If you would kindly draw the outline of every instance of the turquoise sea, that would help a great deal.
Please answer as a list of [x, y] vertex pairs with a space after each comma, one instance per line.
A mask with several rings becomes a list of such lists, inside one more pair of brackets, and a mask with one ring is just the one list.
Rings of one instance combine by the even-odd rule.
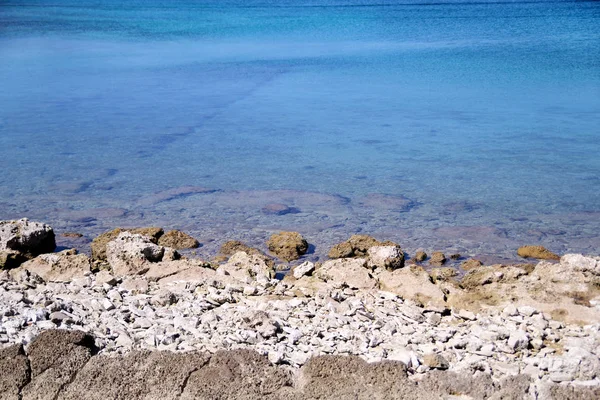
[[[213, 255], [223, 241], [236, 238], [262, 247], [266, 237], [280, 229], [297, 230], [315, 245], [309, 258], [322, 258], [330, 245], [358, 232], [397, 241], [410, 253], [419, 248], [495, 258], [514, 258], [518, 245], [541, 244], [556, 252], [600, 253], [600, 1], [537, 1], [285, 0], [168, 1], [4, 0], [0, 4], [0, 219], [27, 217], [49, 223], [60, 233], [77, 231], [89, 238], [112, 227], [157, 225], [186, 230], [204, 243], [199, 255]], [[74, 245], [66, 238], [60, 238], [61, 245]]]

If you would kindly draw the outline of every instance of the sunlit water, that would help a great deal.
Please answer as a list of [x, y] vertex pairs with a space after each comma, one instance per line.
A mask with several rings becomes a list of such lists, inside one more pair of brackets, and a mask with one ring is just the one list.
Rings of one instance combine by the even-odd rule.
[[[600, 1], [489, 2], [340, 0], [242, 1], [7, 1], [0, 3], [0, 220], [25, 216], [52, 224], [58, 232], [77, 231], [89, 237], [115, 226], [158, 225], [190, 231], [204, 244], [199, 253], [213, 255], [224, 240], [237, 238], [259, 246], [274, 230], [299, 230], [314, 246], [312, 258], [322, 257], [330, 245], [358, 232], [398, 241], [410, 252], [418, 248], [512, 258], [519, 244], [541, 244], [557, 252], [599, 253], [600, 221]], [[292, 212], [273, 216], [262, 209], [271, 202], [287, 205]]]

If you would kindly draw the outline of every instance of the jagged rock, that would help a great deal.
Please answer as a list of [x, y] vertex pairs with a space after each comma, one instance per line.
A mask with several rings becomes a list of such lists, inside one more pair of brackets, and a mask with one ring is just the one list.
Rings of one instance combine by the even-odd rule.
[[78, 254], [75, 249], [61, 251], [60, 253], [44, 254], [24, 263], [14, 271], [16, 273], [21, 270], [25, 270], [36, 274], [46, 282], [70, 282], [77, 278], [82, 278], [91, 272], [91, 261], [89, 257], [84, 254]]
[[294, 278], [299, 279], [306, 275], [310, 275], [314, 270], [315, 269], [315, 265], [311, 262], [307, 261], [293, 268], [291, 272], [294, 277]]
[[591, 273], [595, 275], [600, 275], [600, 257], [587, 257], [580, 254], [567, 254], [562, 256], [560, 260], [560, 264], [567, 266], [577, 271], [587, 272]]
[[372, 289], [376, 287], [377, 282], [370, 273], [365, 259], [358, 258], [356, 259], [342, 259], [328, 260], [315, 270], [313, 274], [319, 279], [334, 285], [341, 286], [345, 286], [356, 289]]
[[308, 249], [308, 242], [297, 232], [280, 232], [271, 236], [267, 243], [269, 250], [279, 258], [288, 261], [296, 260], [306, 253]]
[[440, 266], [446, 263], [447, 260], [443, 252], [434, 252], [431, 256], [429, 262], [431, 265], [435, 265]]
[[445, 308], [445, 296], [442, 290], [432, 282], [429, 274], [422, 268], [412, 264], [411, 266], [393, 271], [383, 271], [377, 275], [377, 278], [381, 289], [395, 294], [405, 299], [409, 299], [425, 305]]
[[470, 260], [463, 261], [461, 264], [461, 268], [465, 270], [471, 270], [483, 266], [483, 264], [481, 261], [474, 259], [468, 259]]
[[107, 259], [115, 276], [137, 275], [145, 273], [150, 267], [150, 263], [161, 261], [164, 254], [164, 247], [154, 244], [148, 237], [138, 234], [134, 234], [127, 232], [122, 232], [117, 237], [106, 245], [106, 251]]
[[275, 271], [274, 267], [267, 264], [261, 256], [257, 255], [249, 255], [244, 252], [239, 252], [231, 256], [226, 264], [220, 265], [216, 272], [223, 275], [228, 275], [240, 281], [248, 283], [253, 281], [266, 282], [275, 277]]
[[429, 368], [438, 369], [444, 370], [449, 368], [449, 364], [448, 361], [442, 356], [443, 355], [430, 353], [423, 356], [423, 364], [429, 367]]
[[162, 228], [156, 227], [147, 227], [143, 228], [117, 228], [111, 231], [103, 233], [94, 239], [91, 244], [92, 255], [92, 259], [97, 260], [106, 260], [106, 245], [111, 241], [117, 238], [121, 232], [127, 232], [147, 236], [154, 244], [158, 243], [158, 240], [164, 232]]
[[560, 256], [556, 254], [551, 252], [542, 246], [533, 246], [527, 245], [529, 246], [524, 246], [520, 247], [517, 251], [518, 256], [525, 258], [533, 258], [547, 260], [560, 260]]
[[427, 257], [427, 256], [426, 252], [422, 251], [417, 251], [415, 254], [414, 260], [417, 262], [421, 262], [425, 260]]
[[173, 248], [177, 250], [184, 249], [196, 248], [200, 246], [199, 242], [197, 240], [183, 232], [176, 230], [171, 230], [162, 235], [158, 240], [158, 244], [161, 246]]
[[456, 269], [448, 267], [438, 267], [440, 268], [435, 268], [431, 269], [430, 274], [434, 282], [443, 281], [449, 281], [457, 275], [457, 273]]
[[398, 246], [395, 242], [387, 241], [381, 242], [371, 236], [365, 235], [353, 235], [345, 242], [334, 245], [328, 254], [329, 258], [335, 259], [339, 258], [362, 257], [367, 255], [369, 248], [376, 246]]
[[24, 259], [30, 259], [40, 254], [53, 252], [56, 248], [55, 235], [53, 230], [50, 226], [38, 222], [30, 221], [26, 218], [18, 220], [0, 221], [0, 268], [12, 268], [18, 265], [19, 261], [24, 261]]
[[401, 248], [397, 246], [373, 246], [368, 249], [368, 265], [372, 268], [383, 268], [392, 270], [404, 267], [404, 254]]

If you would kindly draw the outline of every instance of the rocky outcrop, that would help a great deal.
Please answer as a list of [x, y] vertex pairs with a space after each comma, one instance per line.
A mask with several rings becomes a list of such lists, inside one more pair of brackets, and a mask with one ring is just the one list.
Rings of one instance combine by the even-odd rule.
[[268, 249], [279, 258], [286, 261], [292, 261], [298, 259], [308, 251], [308, 242], [297, 232], [281, 232], [272, 235], [267, 242]]
[[427, 253], [421, 250], [420, 250], [415, 253], [414, 260], [417, 262], [423, 262], [427, 257], [428, 256]]
[[411, 266], [393, 271], [381, 271], [376, 275], [381, 289], [395, 294], [404, 299], [410, 299], [420, 304], [425, 305], [446, 308], [445, 296], [442, 290], [432, 282], [430, 275], [422, 268], [412, 264]]
[[144, 228], [117, 228], [111, 231], [103, 233], [94, 239], [91, 244], [92, 258], [95, 260], [101, 260], [105, 261], [107, 259], [106, 254], [106, 245], [111, 241], [115, 239], [123, 232], [129, 232], [135, 234], [139, 234], [147, 237], [154, 243], [158, 243], [158, 239], [162, 236], [164, 232], [162, 228], [156, 227], [146, 227]]
[[404, 254], [402, 250], [399, 246], [372, 246], [367, 250], [368, 260], [368, 266], [372, 268], [382, 268], [392, 270], [404, 267]]
[[445, 254], [441, 252], [434, 252], [431, 256], [429, 260], [430, 265], [440, 266], [446, 263], [447, 260]]
[[548, 250], [542, 246], [534, 246], [528, 245], [520, 247], [517, 251], [518, 256], [525, 258], [532, 258], [546, 260], [559, 260], [560, 256]]
[[56, 248], [55, 235], [53, 230], [50, 226], [24, 218], [19, 220], [0, 221], [0, 269], [14, 268], [26, 259], [30, 259], [40, 254], [53, 252]]
[[365, 235], [353, 235], [347, 241], [334, 245], [328, 254], [329, 258], [335, 259], [340, 258], [362, 257], [367, 256], [369, 248], [376, 246], [399, 246], [395, 243], [390, 241], [381, 242], [371, 236]]
[[231, 256], [227, 262], [217, 268], [217, 273], [221, 275], [229, 276], [242, 282], [249, 283], [253, 281], [256, 281], [264, 283], [268, 282], [275, 277], [275, 270], [273, 266], [267, 264], [261, 256], [255, 254], [251, 255], [244, 252], [239, 252]]
[[168, 247], [178, 250], [196, 248], [200, 246], [200, 243], [194, 238], [183, 232], [176, 230], [171, 230], [162, 235], [158, 240], [158, 244], [161, 246]]
[[61, 282], [68, 283], [75, 279], [83, 277], [91, 273], [91, 261], [89, 257], [84, 254], [78, 254], [74, 248], [57, 253], [47, 254], [43, 254], [31, 260], [26, 262], [14, 271], [14, 273], [20, 273], [21, 270], [26, 270], [37, 275], [46, 282]]
[[462, 262], [461, 264], [461, 268], [465, 270], [469, 270], [481, 267], [483, 264], [482, 262], [476, 259], [469, 259], [467, 260]]
[[129, 232], [122, 232], [113, 240], [107, 243], [106, 248], [106, 252], [107, 260], [116, 276], [136, 275], [145, 273], [150, 267], [150, 263], [162, 261], [165, 251], [165, 247], [154, 244], [147, 236], [137, 234], [133, 234]]
[[354, 289], [366, 290], [375, 288], [377, 284], [370, 271], [367, 267], [367, 260], [360, 258], [355, 259], [341, 259], [329, 260], [322, 264], [314, 273], [317, 278], [337, 287], [348, 287]]

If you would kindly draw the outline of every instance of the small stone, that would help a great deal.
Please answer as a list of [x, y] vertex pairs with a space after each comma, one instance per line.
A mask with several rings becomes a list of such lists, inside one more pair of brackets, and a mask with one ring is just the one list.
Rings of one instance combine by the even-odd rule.
[[194, 238], [187, 234], [178, 230], [172, 230], [167, 232], [158, 239], [158, 245], [175, 249], [176, 250], [195, 248], [200, 246], [199, 242]]
[[518, 311], [516, 306], [512, 304], [510, 304], [504, 308], [503, 313], [504, 314], [508, 316], [514, 316], [518, 315]]
[[105, 298], [101, 300], [101, 306], [107, 311], [113, 310], [115, 307], [113, 303], [107, 298]]
[[528, 306], [520, 306], [522, 307], [518, 307], [517, 310], [519, 314], [525, 317], [530, 317], [535, 314], [537, 313], [537, 311], [534, 307]]
[[474, 320], [476, 319], [476, 315], [472, 312], [462, 309], [461, 309], [458, 314], [458, 316], [466, 320]]
[[481, 261], [474, 259], [468, 259], [470, 260], [463, 261], [461, 264], [461, 268], [465, 270], [471, 270], [483, 266], [483, 264]]
[[431, 368], [438, 369], [449, 369], [449, 365], [448, 361], [442, 356], [443, 355], [430, 353], [423, 356], [423, 364]]
[[529, 344], [529, 337], [524, 331], [518, 330], [510, 333], [510, 335], [507, 344], [509, 348], [515, 351], [523, 350], [527, 348]]
[[57, 323], [68, 322], [72, 321], [72, 318], [68, 315], [60, 311], [55, 311], [57, 312], [53, 312], [49, 315], [49, 319], [54, 323]]
[[414, 257], [414, 259], [416, 262], [420, 262], [424, 261], [427, 257], [427, 254], [423, 251], [417, 251]]
[[430, 264], [440, 266], [446, 263], [447, 260], [443, 252], [434, 252], [431, 257], [429, 261]]
[[297, 266], [293, 269], [293, 274], [294, 278], [299, 279], [306, 275], [309, 275], [314, 271], [315, 267], [314, 263], [310, 262], [311, 261], [307, 261]]

